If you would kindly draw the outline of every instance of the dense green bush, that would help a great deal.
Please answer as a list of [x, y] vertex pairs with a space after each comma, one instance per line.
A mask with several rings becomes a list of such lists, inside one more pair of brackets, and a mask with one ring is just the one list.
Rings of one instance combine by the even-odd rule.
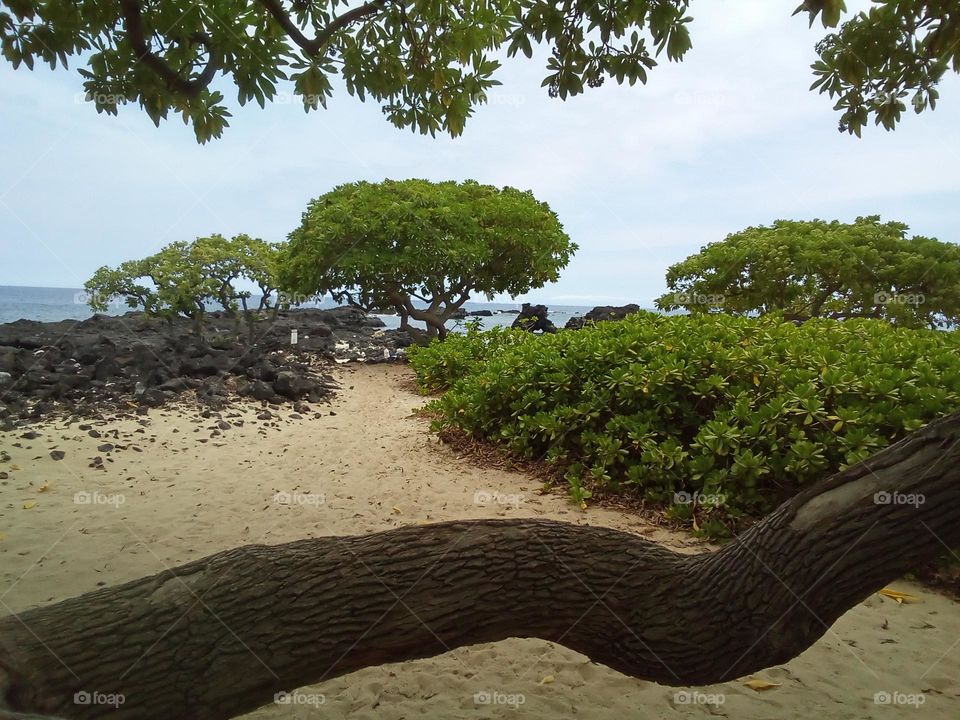
[[593, 491], [633, 492], [661, 502], [696, 498], [704, 507], [722, 506], [727, 514], [765, 512], [804, 485], [859, 460], [960, 405], [960, 338], [957, 333], [898, 328], [877, 320], [812, 320], [798, 326], [771, 316], [759, 319], [719, 315], [666, 317], [645, 312], [621, 321], [540, 337], [503, 331], [455, 337], [414, 353], [413, 365], [423, 388], [448, 390], [431, 404], [440, 414], [439, 426], [457, 426], [471, 435], [503, 443], [520, 456], [545, 459], [565, 469], [575, 499], [581, 501]]
[[419, 386], [423, 391], [436, 392], [448, 389], [453, 383], [481, 367], [480, 363], [501, 349], [517, 344], [534, 336], [529, 332], [496, 326], [488, 331], [481, 331], [479, 324], [468, 324], [466, 334], [449, 335], [445, 343], [436, 342], [423, 346], [411, 346], [408, 350], [410, 362], [416, 373]]

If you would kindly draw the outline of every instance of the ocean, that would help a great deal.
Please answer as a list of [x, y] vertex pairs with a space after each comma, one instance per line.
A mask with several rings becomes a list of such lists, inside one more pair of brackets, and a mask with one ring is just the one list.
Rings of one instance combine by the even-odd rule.
[[[85, 319], [94, 315], [87, 304], [85, 291], [78, 288], [60, 288], [0, 286], [0, 323], [7, 323], [22, 319], [46, 322], [54, 322], [69, 319]], [[486, 303], [467, 302], [463, 307], [468, 311], [489, 310], [496, 314], [490, 317], [477, 318], [484, 329], [499, 326], [509, 326], [516, 316], [502, 311], [520, 309], [520, 304]], [[570, 317], [586, 313], [592, 306], [558, 306], [550, 306], [550, 318], [555, 325], [562, 327]], [[105, 314], [120, 315], [131, 310], [121, 300], [110, 306]], [[387, 327], [392, 329], [399, 327], [399, 318], [394, 315], [379, 315]], [[323, 302], [303, 304], [304, 307], [318, 307], [325, 308], [336, 307], [332, 301], [326, 298]], [[452, 320], [449, 325], [453, 327], [457, 324]], [[210, 306], [213, 311], [219, 306]]]

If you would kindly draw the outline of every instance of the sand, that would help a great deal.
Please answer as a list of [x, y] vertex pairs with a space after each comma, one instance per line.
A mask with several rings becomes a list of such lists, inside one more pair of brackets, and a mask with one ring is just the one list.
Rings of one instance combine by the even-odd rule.
[[[205, 419], [179, 408], [152, 410], [147, 417], [92, 423], [100, 438], [62, 422], [36, 425], [37, 439], [22, 439], [23, 430], [0, 434], [0, 447], [11, 455], [0, 467], [9, 477], [0, 480], [0, 612], [15, 612], [146, 575], [240, 544], [283, 542], [308, 537], [370, 533], [413, 523], [482, 517], [539, 517], [614, 527], [687, 552], [704, 549], [697, 541], [622, 512], [599, 508], [577, 509], [558, 494], [539, 495], [540, 481], [520, 473], [480, 467], [439, 443], [413, 409], [425, 401], [412, 390], [410, 371], [402, 366], [339, 366], [340, 394], [331, 404], [311, 406], [321, 416], [282, 408], [277, 419], [257, 420], [258, 407], [221, 413], [232, 427], [217, 429], [218, 418]], [[248, 718], [610, 718], [882, 718], [909, 713], [926, 718], [956, 718], [960, 696], [960, 607], [951, 600], [905, 581], [890, 586], [920, 597], [920, 603], [901, 604], [876, 594], [846, 613], [819, 642], [795, 660], [751, 676], [780, 685], [760, 693], [738, 681], [684, 691], [626, 677], [554, 643], [518, 639], [461, 649], [434, 658], [367, 669], [298, 691], [290, 704], [265, 706]], [[290, 504], [274, 502], [277, 493], [290, 495]], [[64, 451], [63, 460], [53, 460], [51, 450]], [[103, 469], [89, 465], [99, 455]]]

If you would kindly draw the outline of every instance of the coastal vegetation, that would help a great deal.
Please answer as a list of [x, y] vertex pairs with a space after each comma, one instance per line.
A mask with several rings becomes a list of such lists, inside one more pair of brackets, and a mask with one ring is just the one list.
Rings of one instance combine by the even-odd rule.
[[[127, 261], [114, 268], [103, 266], [84, 284], [87, 301], [92, 310], [103, 312], [116, 300], [122, 300], [132, 309], [141, 308], [147, 315], [169, 319], [179, 316], [191, 318], [197, 331], [202, 330], [208, 304], [215, 303], [238, 322], [243, 318], [252, 334], [258, 311], [270, 308], [276, 292], [279, 255], [278, 246], [243, 234], [228, 239], [217, 234], [187, 242], [180, 241], [169, 244], [156, 253], [141, 259]], [[248, 305], [252, 293], [237, 286], [242, 281], [256, 285], [261, 292], [255, 308]], [[283, 299], [277, 296], [272, 307]]]
[[[400, 316], [400, 328], [419, 341], [447, 337], [447, 323], [473, 294], [515, 296], [556, 280], [577, 249], [548, 205], [528, 193], [510, 187], [498, 188], [473, 182], [436, 182], [413, 179], [375, 183], [360, 182], [340, 186], [309, 203], [300, 227], [292, 232], [283, 255], [279, 282], [291, 291], [306, 295], [330, 293], [335, 300], [369, 311], [391, 308]], [[411, 319], [425, 323], [426, 331], [410, 324]]]
[[[568, 98], [608, 80], [644, 84], [660, 58], [680, 62], [692, 46], [689, 0], [581, 0], [559, 4], [545, 0], [467, 0], [457, 3], [416, 0], [375, 0], [350, 7], [345, 1], [284, 3], [277, 0], [216, 0], [200, 11], [193, 0], [92, 2], [4, 2], [0, 14], [0, 46], [4, 58], [15, 67], [33, 68], [37, 62], [66, 67], [69, 58], [80, 58], [84, 94], [100, 113], [115, 114], [125, 104], [136, 103], [157, 124], [173, 114], [192, 126], [199, 143], [221, 136], [231, 117], [218, 78], [232, 80], [240, 105], [297, 97], [307, 112], [327, 105], [336, 85], [343, 84], [350, 95], [377, 102], [392, 125], [432, 135], [442, 131], [457, 137], [478, 105], [487, 102], [502, 55], [532, 57], [536, 44], [549, 48], [543, 85], [552, 97]], [[834, 30], [817, 43], [813, 88], [835, 100], [840, 130], [858, 135], [870, 121], [892, 130], [909, 106], [918, 113], [937, 105], [937, 83], [948, 71], [960, 69], [960, 28], [951, 3], [882, 0], [840, 24], [846, 9], [844, 0], [804, 0], [795, 12]]]
[[641, 312], [616, 321], [542, 337], [506, 329], [452, 337], [445, 343], [411, 351], [411, 363], [423, 390], [443, 393], [428, 406], [437, 414], [436, 429], [455, 428], [472, 437], [494, 442], [522, 458], [547, 460], [565, 478], [574, 501], [582, 504], [594, 494], [623, 494], [667, 505], [677, 518], [694, 518], [694, 525], [710, 536], [724, 536], [743, 514], [758, 517], [824, 476], [848, 468], [957, 407], [960, 402], [960, 337], [956, 333], [898, 327], [884, 321], [814, 319], [796, 326], [775, 314], [759, 318], [714, 314], [667, 316]]
[[718, 312], [737, 314], [761, 314], [780, 311], [789, 320], [803, 321], [816, 317], [840, 319], [875, 318], [913, 327], [948, 327], [960, 324], [960, 246], [921, 236], [907, 237], [907, 226], [897, 222], [882, 223], [878, 216], [858, 218], [854, 223], [778, 220], [770, 226], [753, 227], [734, 233], [667, 269], [666, 281], [669, 291], [655, 301], [660, 310], [682, 309], [692, 314]]

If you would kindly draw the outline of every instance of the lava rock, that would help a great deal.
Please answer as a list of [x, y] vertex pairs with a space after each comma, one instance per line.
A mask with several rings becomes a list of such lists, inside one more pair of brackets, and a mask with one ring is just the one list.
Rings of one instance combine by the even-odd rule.
[[556, 333], [557, 329], [553, 323], [548, 317], [548, 308], [544, 305], [532, 305], [529, 303], [523, 303], [522, 308], [519, 314], [512, 324], [512, 328], [519, 328], [531, 332], [552, 333]]
[[634, 314], [640, 311], [640, 307], [634, 303], [622, 306], [599, 306], [595, 307], [582, 316], [571, 317], [564, 326], [565, 329], [579, 329], [587, 325], [602, 321], [621, 320], [629, 315]]

